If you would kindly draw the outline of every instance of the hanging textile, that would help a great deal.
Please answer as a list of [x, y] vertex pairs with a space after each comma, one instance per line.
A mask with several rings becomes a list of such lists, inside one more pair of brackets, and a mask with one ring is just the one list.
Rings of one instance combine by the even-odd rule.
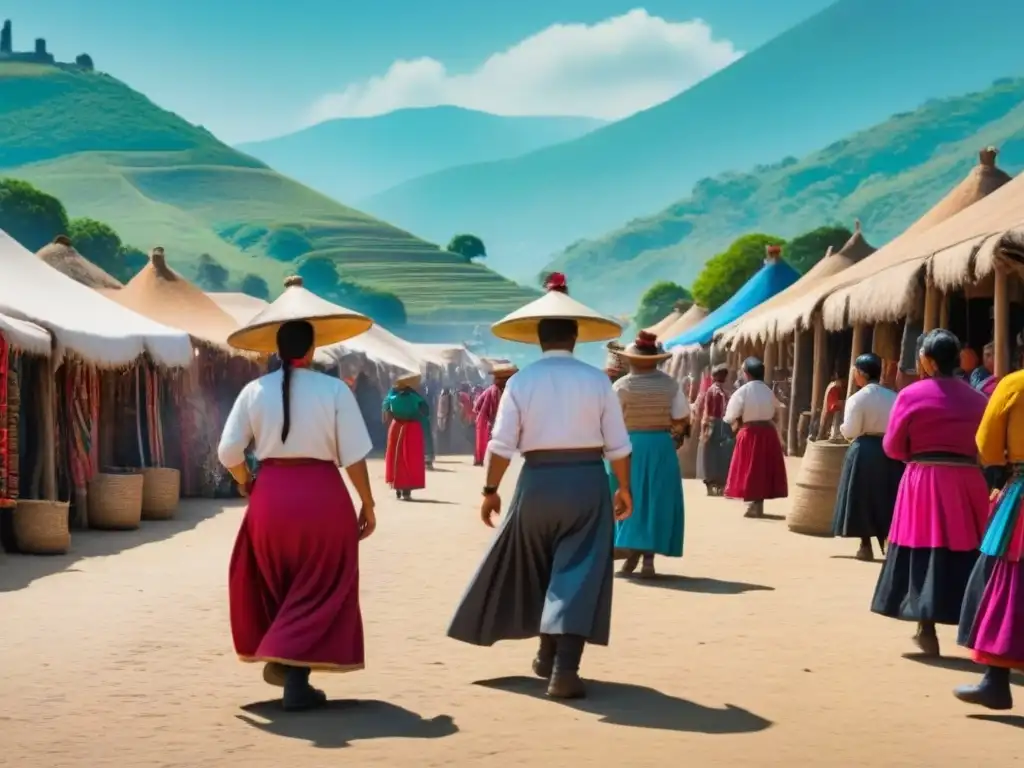
[[9, 423], [8, 393], [10, 378], [9, 371], [10, 367], [9, 350], [9, 345], [4, 336], [0, 333], [0, 508], [13, 506], [14, 502], [9, 490], [9, 468], [12, 462], [17, 463], [16, 453], [12, 452], [9, 439]]
[[97, 432], [99, 397], [99, 376], [95, 370], [81, 361], [75, 360], [65, 363], [64, 389], [65, 393], [65, 408], [63, 421], [66, 425], [66, 441], [70, 482], [75, 492], [84, 493], [98, 470], [98, 447]]

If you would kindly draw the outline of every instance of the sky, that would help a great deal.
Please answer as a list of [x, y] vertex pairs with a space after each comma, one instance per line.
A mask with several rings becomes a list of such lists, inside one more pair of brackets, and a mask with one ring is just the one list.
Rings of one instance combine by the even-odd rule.
[[232, 144], [280, 135], [330, 117], [378, 114], [402, 107], [453, 104], [503, 114], [573, 114], [616, 119], [661, 102], [830, 4], [832, 0], [523, 0], [512, 3], [463, 0], [190, 0], [2, 0], [0, 13], [13, 21], [15, 49], [31, 49], [35, 37], [46, 37], [49, 50], [64, 61], [89, 52], [99, 69], [121, 79], [158, 103]]

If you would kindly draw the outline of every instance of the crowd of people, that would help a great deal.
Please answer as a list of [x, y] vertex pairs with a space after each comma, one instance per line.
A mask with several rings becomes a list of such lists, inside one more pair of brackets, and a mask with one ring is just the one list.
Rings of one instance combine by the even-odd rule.
[[[677, 450], [688, 434], [699, 441], [700, 472], [709, 493], [745, 501], [747, 517], [763, 517], [765, 501], [787, 495], [786, 467], [776, 422], [780, 404], [765, 382], [764, 363], [751, 357], [742, 364], [743, 383], [730, 393], [726, 367], [711, 369], [693, 403], [677, 382], [658, 368], [667, 357], [653, 336], [642, 331], [630, 345], [615, 347], [605, 372], [574, 357], [576, 343], [617, 338], [621, 326], [570, 297], [563, 276], [553, 275], [543, 296], [493, 326], [498, 338], [540, 345], [541, 359], [520, 370], [504, 367], [477, 400], [477, 463], [484, 464], [480, 516], [485, 526], [499, 527], [453, 616], [447, 634], [458, 641], [485, 646], [509, 639], [538, 639], [532, 672], [548, 681], [549, 696], [570, 699], [586, 695], [579, 669], [586, 644], [608, 644], [615, 557], [621, 558], [623, 575], [655, 576], [655, 556], [682, 557], [686, 513]], [[996, 710], [1010, 708], [1009, 669], [1024, 668], [1024, 524], [1020, 516], [1024, 479], [1024, 372], [996, 381], [989, 398], [959, 375], [960, 345], [953, 333], [939, 330], [923, 336], [918, 357], [922, 377], [896, 394], [880, 385], [881, 361], [872, 354], [857, 358], [855, 375], [861, 390], [846, 403], [842, 432], [850, 442], [836, 503], [835, 534], [860, 539], [862, 560], [872, 558], [872, 538], [886, 554], [871, 607], [882, 615], [917, 622], [916, 642], [922, 653], [939, 654], [935, 624], [960, 624], [960, 640], [987, 669], [980, 683], [956, 690], [958, 698]], [[358, 543], [376, 529], [374, 498], [365, 463], [371, 444], [353, 395], [341, 381], [307, 370], [315, 346], [343, 340], [359, 325], [291, 300], [288, 315], [277, 317], [272, 328], [283, 367], [250, 383], [238, 397], [224, 430], [218, 454], [250, 502], [230, 563], [230, 625], [240, 659], [262, 663], [265, 682], [283, 687], [283, 706], [293, 711], [321, 706], [326, 696], [310, 684], [310, 672], [361, 670], [364, 659], [362, 622], [358, 602]], [[430, 416], [412, 377], [398, 380], [382, 406], [389, 423], [386, 480], [400, 499], [425, 486]], [[989, 486], [979, 464], [1011, 468], [989, 515]], [[515, 455], [524, 458], [510, 506], [503, 510], [501, 484]], [[232, 341], [247, 349], [247, 334], [266, 340], [268, 323], [259, 316]], [[337, 469], [343, 467], [359, 499], [358, 511]]]

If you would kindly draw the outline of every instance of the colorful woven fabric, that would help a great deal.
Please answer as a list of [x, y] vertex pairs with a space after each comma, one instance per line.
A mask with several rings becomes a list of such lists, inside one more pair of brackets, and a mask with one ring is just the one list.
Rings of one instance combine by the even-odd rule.
[[[5, 338], [0, 334], [0, 507], [7, 507], [12, 506], [12, 500], [8, 492], [9, 474], [9, 468], [12, 458], [10, 450], [8, 420], [9, 346]], [[12, 460], [18, 461], [15, 455]]]

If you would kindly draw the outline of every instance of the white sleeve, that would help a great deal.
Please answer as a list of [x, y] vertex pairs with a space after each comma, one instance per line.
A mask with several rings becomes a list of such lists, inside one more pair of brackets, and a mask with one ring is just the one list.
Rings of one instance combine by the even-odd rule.
[[229, 468], [245, 463], [245, 452], [254, 438], [250, 413], [251, 394], [252, 390], [250, 386], [246, 386], [238, 395], [226, 420], [218, 447], [218, 458], [222, 465]]
[[671, 418], [676, 421], [688, 418], [692, 415], [689, 402], [681, 386], [679, 386], [674, 394], [671, 406]]
[[729, 399], [723, 419], [728, 425], [733, 423], [742, 418], [744, 406], [744, 399], [748, 390], [744, 389], [744, 387], [740, 387]]
[[506, 459], [512, 459], [519, 448], [519, 440], [521, 433], [521, 413], [515, 397], [514, 377], [508, 383], [502, 396], [499, 401], [495, 419], [487, 449], [488, 452]]
[[865, 398], [860, 396], [860, 392], [847, 399], [844, 410], [843, 419], [840, 429], [843, 436], [848, 440], [852, 440], [864, 433], [864, 420], [863, 415]]
[[610, 462], [631, 455], [632, 449], [630, 439], [626, 427], [618, 394], [609, 383], [606, 389], [601, 419], [601, 429], [604, 442], [604, 455]]
[[372, 443], [363, 417], [353, 393], [343, 381], [336, 391], [335, 402], [335, 432], [339, 466], [348, 467], [364, 459], [372, 450]]

